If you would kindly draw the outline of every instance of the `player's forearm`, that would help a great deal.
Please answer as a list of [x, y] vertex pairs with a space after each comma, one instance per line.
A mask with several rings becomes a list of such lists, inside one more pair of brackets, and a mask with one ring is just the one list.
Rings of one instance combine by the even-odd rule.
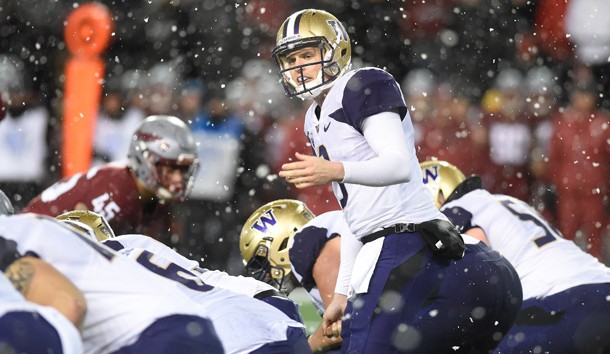
[[71, 281], [49, 264], [37, 258], [28, 256], [18, 259], [9, 266], [6, 271], [6, 275], [12, 282], [17, 290], [21, 292], [27, 300], [40, 305], [53, 307], [61, 313], [78, 328], [80, 328], [87, 310], [86, 300], [82, 293]]

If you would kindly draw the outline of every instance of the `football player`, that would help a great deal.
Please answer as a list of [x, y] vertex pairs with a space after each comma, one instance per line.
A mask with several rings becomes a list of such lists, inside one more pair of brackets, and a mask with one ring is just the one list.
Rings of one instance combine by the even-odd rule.
[[[240, 236], [240, 250], [248, 273], [255, 278], [272, 285], [287, 296], [298, 286], [303, 286], [321, 316], [332, 300], [335, 289], [339, 269], [340, 253], [340, 235], [349, 232], [340, 211], [327, 212], [315, 217], [305, 204], [299, 200], [282, 199], [263, 205], [252, 214], [244, 224]], [[319, 325], [307, 340], [313, 352], [325, 352], [339, 348], [341, 344], [341, 337], [327, 339]]]
[[610, 300], [610, 269], [602, 264], [594, 257], [584, 252], [574, 243], [563, 238], [559, 231], [527, 204], [510, 196], [497, 194], [493, 195], [482, 188], [480, 178], [474, 175], [467, 178], [457, 167], [444, 161], [426, 161], [421, 164], [424, 183], [432, 193], [439, 208], [463, 232], [481, 240], [504, 255], [514, 266], [519, 275], [523, 290], [523, 304], [514, 326], [497, 348], [496, 353], [610, 353]]
[[[75, 326], [80, 326], [86, 310], [86, 302], [81, 292], [68, 280], [50, 265], [32, 256], [27, 256], [11, 264], [7, 269], [8, 278], [4, 273], [0, 272], [0, 340], [2, 352], [31, 353], [53, 352], [58, 353], [82, 353], [82, 343], [79, 332]], [[12, 215], [14, 209], [8, 197], [0, 189], [0, 215]]]
[[0, 257], [3, 261], [0, 268], [4, 271], [16, 262], [27, 257], [36, 257], [50, 264], [72, 282], [84, 295], [88, 308], [82, 324], [82, 337], [85, 353], [223, 353], [222, 346], [209, 319], [202, 317], [203, 309], [180, 291], [175, 283], [157, 276], [119, 255], [111, 249], [92, 240], [77, 229], [45, 216], [34, 214], [20, 214], [0, 217]]
[[105, 217], [114, 231], [120, 234], [133, 233], [144, 233], [165, 242], [169, 241], [167, 230], [170, 228], [170, 218], [169, 207], [171, 203], [184, 200], [188, 194], [198, 167], [197, 152], [191, 131], [183, 121], [174, 116], [150, 116], [143, 121], [135, 132], [131, 143], [127, 162], [113, 162], [61, 180], [44, 191], [38, 197], [34, 198], [22, 212], [30, 212], [52, 216], [56, 216], [65, 212], [77, 209], [91, 210]]
[[[514, 300], [520, 302], [520, 286], [517, 279], [513, 280], [510, 265], [500, 257], [490, 254], [466, 275], [477, 284], [455, 293], [443, 279], [460, 267], [449, 260], [462, 258], [465, 249], [464, 240], [447, 218], [435, 208], [431, 196], [423, 186], [413, 138], [414, 130], [400, 87], [392, 76], [383, 70], [372, 67], [350, 70], [351, 48], [347, 31], [336, 17], [324, 11], [309, 9], [293, 13], [279, 28], [273, 55], [279, 69], [281, 81], [288, 95], [314, 100], [306, 114], [304, 129], [316, 156], [296, 153], [296, 161], [284, 164], [280, 175], [299, 189], [331, 183], [353, 237], [341, 237], [341, 260], [340, 273], [349, 272], [351, 277], [339, 276], [335, 297], [324, 313], [323, 324], [326, 335], [339, 335], [342, 312], [350, 313], [349, 328], [343, 327], [342, 336], [344, 340], [349, 336], [349, 346], [341, 350], [354, 353], [419, 352], [434, 353], [449, 352], [454, 345], [467, 346], [481, 350], [491, 349], [513, 323]], [[344, 279], [349, 279], [356, 295], [347, 302]], [[486, 309], [485, 316], [471, 320], [469, 311], [480, 307]], [[486, 281], [488, 274], [495, 274], [507, 283], [492, 284]], [[439, 297], [439, 288], [448, 292]]]
[[[186, 258], [168, 246], [147, 236], [139, 234], [131, 234], [116, 236], [111, 228], [102, 216], [94, 212], [82, 210], [75, 210], [60, 215], [55, 218], [78, 229], [84, 222], [93, 232], [90, 238], [103, 243], [117, 251], [126, 248], [137, 248], [144, 249], [151, 253], [164, 258], [194, 273], [205, 283], [215, 287], [219, 287], [263, 301], [277, 308], [283, 312], [290, 318], [302, 324], [303, 321], [296, 303], [280, 293], [272, 286], [249, 277], [233, 276], [222, 271], [209, 269], [200, 267], [199, 262]], [[88, 230], [81, 230], [88, 233]]]
[[[145, 235], [123, 235], [115, 237], [112, 230], [105, 230], [103, 217], [87, 211], [72, 211], [57, 217], [74, 227], [84, 224], [94, 230], [90, 237], [100, 241], [120, 254], [135, 261], [154, 273], [184, 285], [179, 287], [187, 296], [200, 305], [212, 322], [227, 354], [232, 353], [274, 353], [273, 349], [283, 353], [309, 353], [302, 323], [292, 320], [282, 312], [270, 305], [242, 293], [252, 291], [254, 279], [241, 277], [241, 282], [237, 277], [223, 276], [218, 274], [208, 275], [208, 271], [197, 272], [198, 266], [197, 262], [189, 260], [166, 246]], [[236, 331], [243, 328], [248, 328], [248, 334], [241, 336], [235, 336]], [[238, 291], [236, 292], [223, 288], [227, 283], [232, 283], [228, 286]], [[250, 290], [237, 289], [239, 283]], [[212, 285], [219, 282], [221, 286]]]

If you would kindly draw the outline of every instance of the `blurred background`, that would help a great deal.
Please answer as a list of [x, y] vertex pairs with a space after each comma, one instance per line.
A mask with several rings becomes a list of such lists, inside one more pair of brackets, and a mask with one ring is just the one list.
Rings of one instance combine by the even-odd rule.
[[[528, 201], [567, 234], [606, 263], [609, 258], [600, 250], [591, 250], [587, 240], [592, 237], [608, 238], [610, 133], [607, 111], [610, 106], [610, 22], [602, 17], [610, 11], [608, 0], [504, 0], [351, 0], [264, 0], [236, 1], [214, 0], [100, 0], [111, 11], [115, 24], [109, 49], [103, 55], [106, 70], [94, 137], [94, 165], [125, 158], [131, 133], [143, 118], [151, 114], [175, 114], [190, 125], [198, 141], [202, 168], [188, 201], [173, 208], [172, 246], [184, 255], [204, 262], [204, 266], [240, 274], [243, 270], [237, 241], [244, 221], [259, 205], [278, 198], [296, 198], [305, 201], [316, 214], [339, 208], [327, 187], [302, 191], [292, 189], [276, 176], [280, 166], [298, 151], [311, 152], [301, 131], [306, 102], [285, 98], [270, 55], [280, 23], [293, 12], [305, 8], [319, 8], [333, 13], [344, 23], [352, 41], [354, 67], [375, 66], [386, 69], [400, 83], [416, 129], [416, 141], [420, 162], [434, 157], [451, 162], [467, 174], [476, 173], [483, 177], [484, 188]], [[17, 209], [61, 177], [62, 105], [65, 62], [69, 56], [63, 35], [67, 15], [85, 1], [0, 0], [0, 87], [9, 117], [0, 126], [0, 186], [12, 199]], [[601, 208], [607, 217], [592, 228], [574, 215], [563, 212], [560, 204], [591, 195], [591, 208]], [[567, 118], [574, 134], [557, 138], [557, 126]], [[227, 134], [221, 139], [209, 129], [210, 124]], [[570, 152], [558, 146], [556, 141], [569, 142]]]

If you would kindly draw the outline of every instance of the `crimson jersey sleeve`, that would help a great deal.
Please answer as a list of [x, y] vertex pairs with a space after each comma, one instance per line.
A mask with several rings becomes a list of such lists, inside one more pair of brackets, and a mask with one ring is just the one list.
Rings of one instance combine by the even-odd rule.
[[75, 209], [76, 205], [82, 203], [87, 209], [95, 212], [105, 217], [116, 234], [139, 233], [145, 234], [161, 240], [167, 232], [170, 223], [168, 206], [160, 203], [156, 200], [142, 201], [135, 180], [127, 166], [123, 164], [112, 163], [60, 180], [32, 200], [22, 212], [30, 212], [52, 216], [56, 216]]

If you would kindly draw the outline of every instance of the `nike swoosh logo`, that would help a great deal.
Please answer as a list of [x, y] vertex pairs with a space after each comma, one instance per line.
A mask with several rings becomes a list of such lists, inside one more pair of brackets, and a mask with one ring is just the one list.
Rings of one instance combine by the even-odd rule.
[[327, 131], [329, 128], [332, 122], [329, 122], [328, 124], [323, 127], [324, 132], [328, 132]]

